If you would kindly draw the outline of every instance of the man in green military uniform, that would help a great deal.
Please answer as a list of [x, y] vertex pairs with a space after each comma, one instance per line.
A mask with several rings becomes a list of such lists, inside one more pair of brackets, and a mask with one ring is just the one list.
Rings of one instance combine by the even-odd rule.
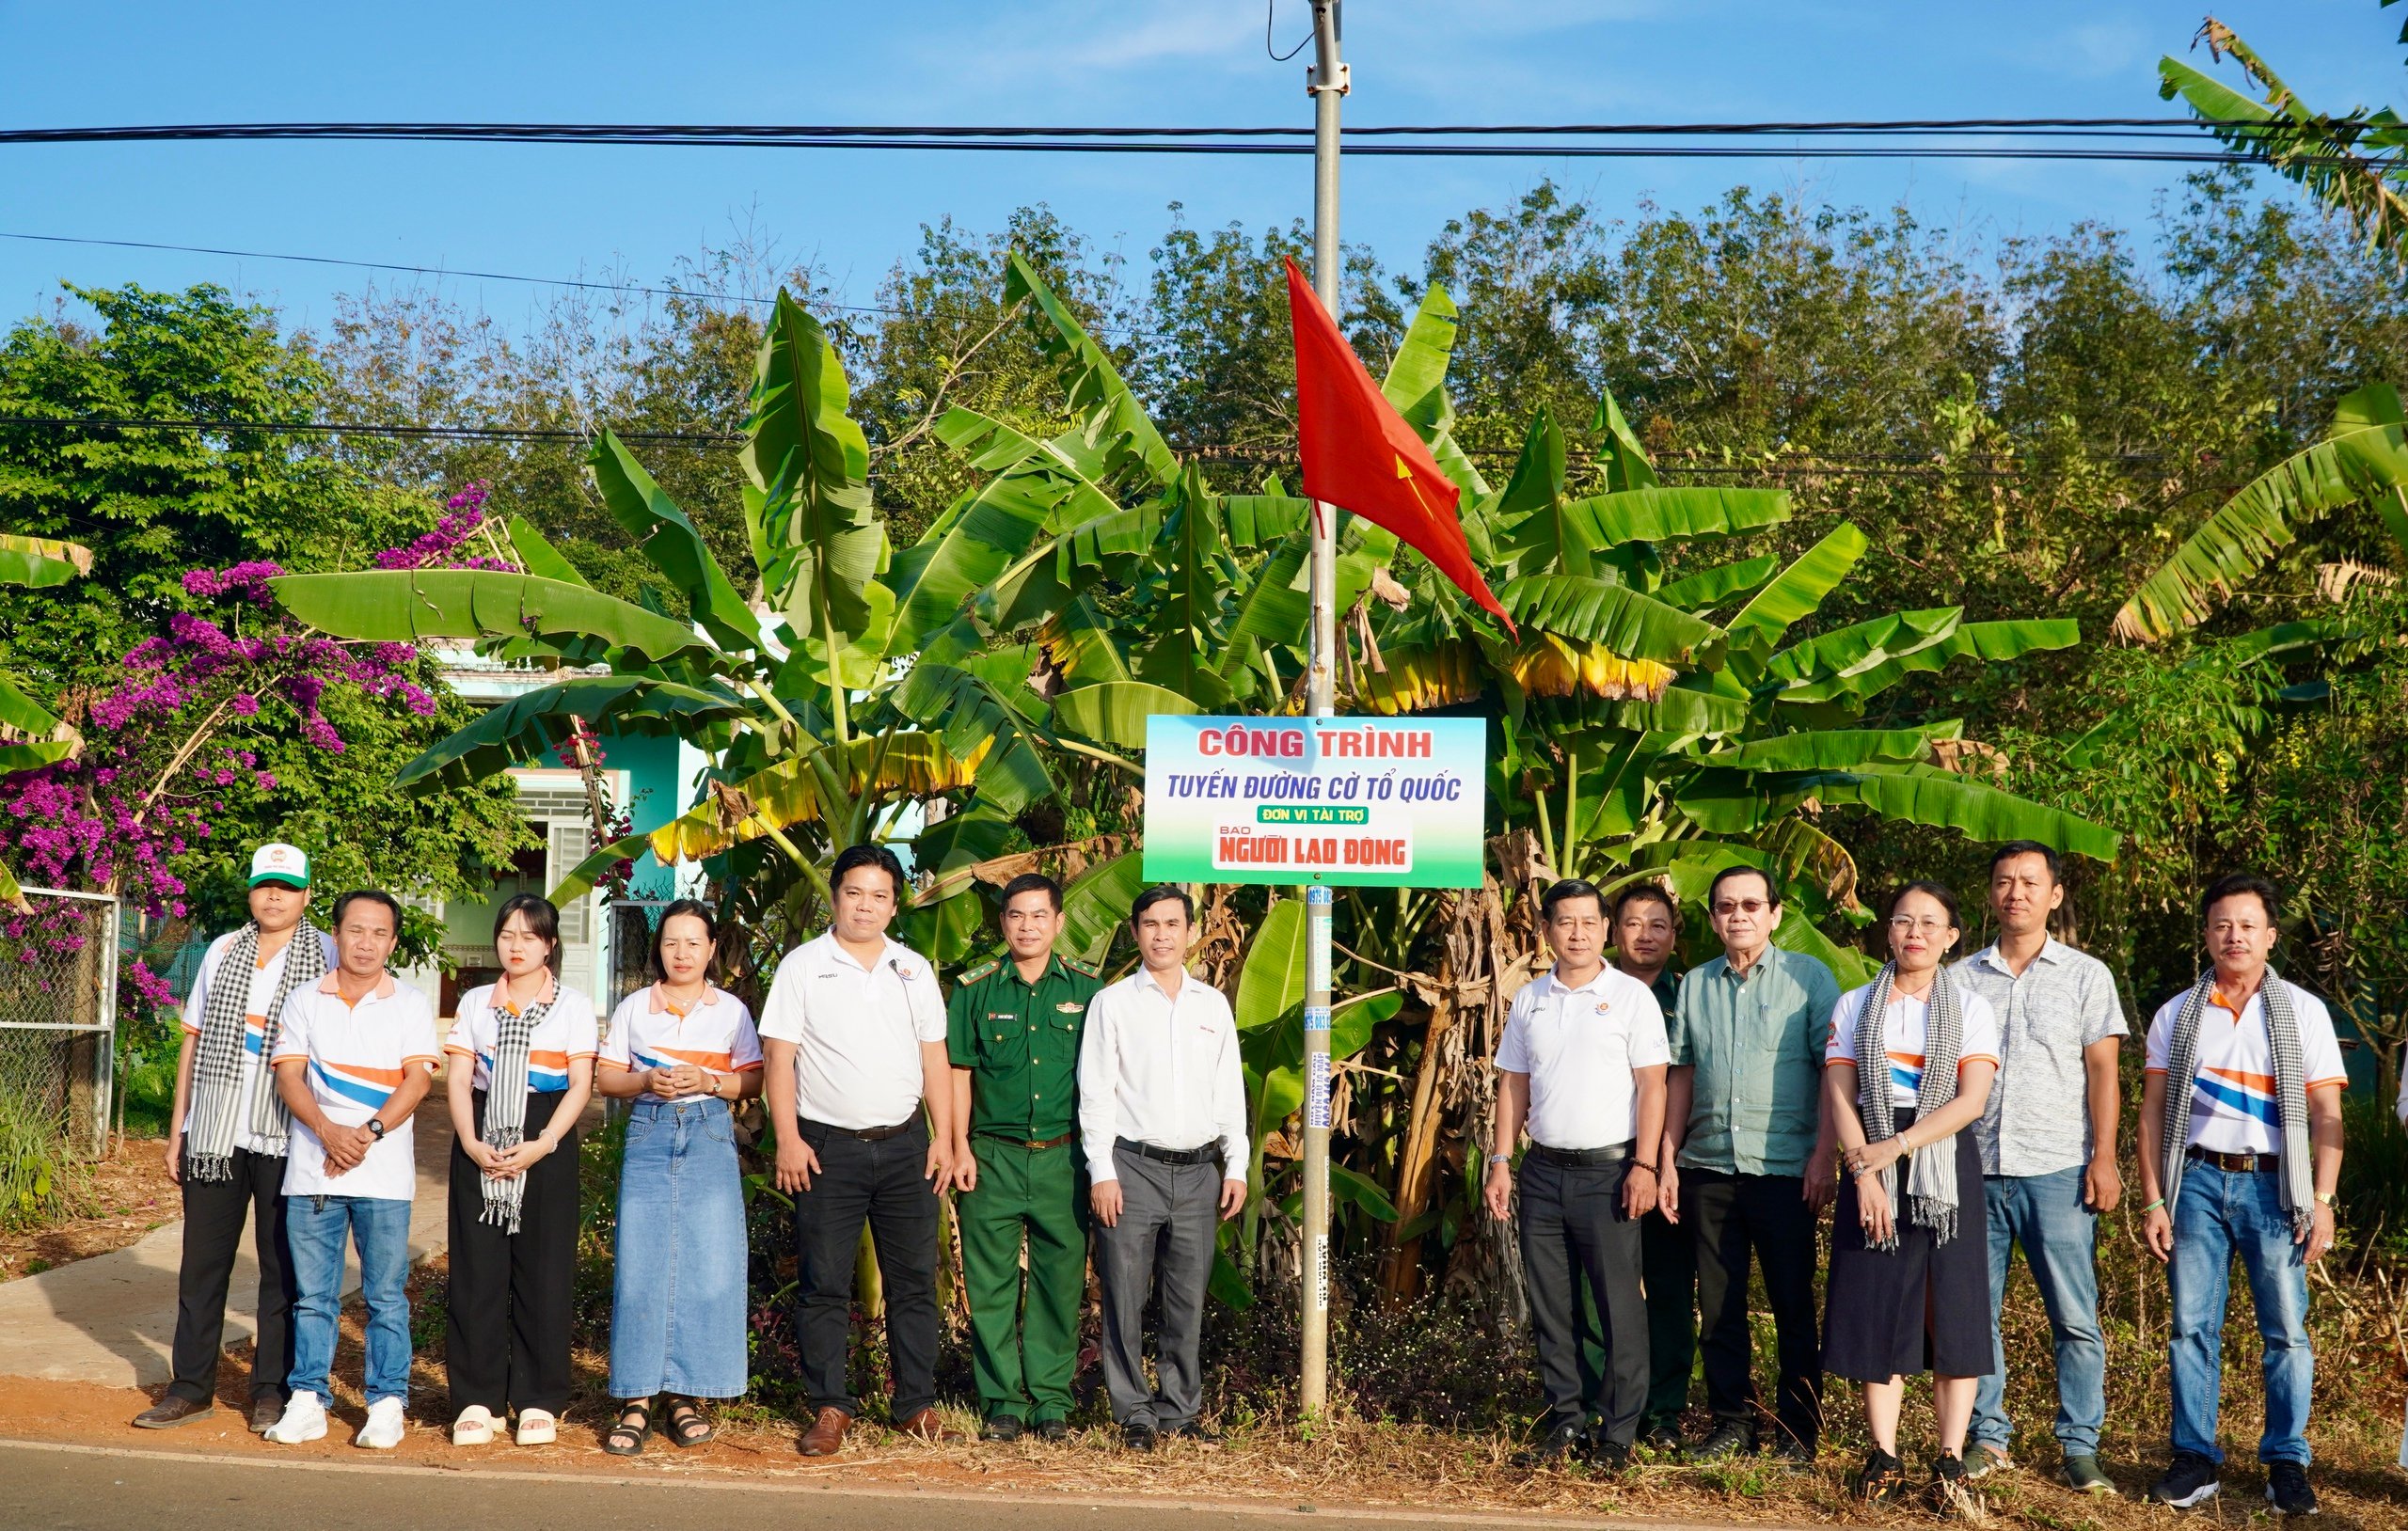
[[974, 1376], [986, 1421], [981, 1439], [1009, 1443], [1030, 1428], [1050, 1441], [1067, 1434], [1087, 1254], [1087, 1189], [1077, 1137], [1076, 1069], [1088, 1002], [1103, 985], [1096, 970], [1053, 952], [1061, 925], [1062, 890], [1051, 877], [1027, 873], [1006, 885], [1001, 923], [1008, 954], [965, 972], [949, 1001], [949, 1052], [955, 1087], [955, 1175], [974, 1346]]

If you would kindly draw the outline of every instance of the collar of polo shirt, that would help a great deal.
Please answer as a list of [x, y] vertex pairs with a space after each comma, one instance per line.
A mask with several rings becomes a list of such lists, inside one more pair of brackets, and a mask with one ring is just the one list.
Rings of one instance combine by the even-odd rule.
[[[1176, 1002], [1178, 996], [1165, 989], [1151, 970], [1140, 964], [1138, 974], [1140, 984], [1153, 988], [1166, 999]], [[1198, 982], [1193, 973], [1181, 968], [1180, 993], [1184, 992], [1188, 985]]]
[[883, 945], [878, 957], [868, 964], [862, 963], [837, 939], [832, 929], [815, 939], [823, 944], [823, 955], [832, 955], [851, 965], [861, 971], [875, 973], [879, 967], [895, 960], [898, 955], [908, 951], [890, 937], [881, 937]]
[[1608, 964], [1589, 980], [1576, 986], [1565, 983], [1551, 966], [1545, 976], [1557, 990], [1573, 994], [1592, 991], [1609, 983], [1611, 978], [1624, 975]]

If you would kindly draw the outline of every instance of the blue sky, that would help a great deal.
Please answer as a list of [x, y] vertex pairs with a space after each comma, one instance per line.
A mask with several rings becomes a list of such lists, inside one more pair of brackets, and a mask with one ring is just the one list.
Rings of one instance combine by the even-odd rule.
[[[420, 4], [65, 7], [0, 1], [0, 126], [298, 119], [1306, 124], [1302, 64], [1266, 58], [1262, 0], [895, 0], [871, 5]], [[1094, 239], [1140, 261], [1180, 199], [1194, 224], [1280, 222], [1310, 211], [1307, 160], [497, 146], [214, 144], [0, 148], [0, 232], [154, 241], [559, 276], [621, 274], [643, 281], [745, 228], [823, 267], [842, 296], [864, 303], [927, 220], [994, 228], [1016, 204], [1044, 201]], [[2188, 48], [2201, 2], [1775, 4], [1746, 0], [1353, 0], [1346, 39], [1356, 84], [1351, 123], [2157, 114], [2155, 59]], [[1942, 162], [1353, 162], [1346, 173], [1345, 234], [1407, 269], [1448, 216], [1508, 199], [1546, 174], [1612, 214], [1640, 200], [1690, 208], [1740, 182], [1862, 206], [1906, 200], [1925, 222], [1964, 229], [1975, 240], [2060, 229], [2083, 217], [2139, 223], [2179, 166]], [[218, 257], [0, 242], [0, 316], [48, 304], [59, 282], [224, 283], [282, 307], [295, 324], [320, 326], [365, 272]], [[2317, 105], [2408, 102], [2396, 17], [2368, 0], [2242, 0], [2217, 9]], [[446, 290], [508, 321], [542, 300], [541, 291], [456, 278]], [[1303, 0], [1278, 0], [1281, 48], [1304, 36]]]

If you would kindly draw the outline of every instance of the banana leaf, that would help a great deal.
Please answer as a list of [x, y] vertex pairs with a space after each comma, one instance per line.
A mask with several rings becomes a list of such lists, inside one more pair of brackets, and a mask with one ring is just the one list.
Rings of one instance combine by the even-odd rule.
[[1055, 791], [1054, 780], [1031, 742], [1032, 729], [984, 677], [958, 665], [932, 662], [923, 657], [893, 696], [896, 710], [927, 729], [942, 726], [943, 746], [953, 755], [979, 762], [974, 782], [979, 797], [1006, 813], [1015, 813]]
[[1003, 300], [1007, 307], [1031, 300], [1049, 326], [1039, 332], [1039, 347], [1054, 364], [1071, 413], [1086, 417], [1083, 435], [1092, 442], [1108, 443], [1107, 458], [1114, 475], [1130, 471], [1157, 489], [1167, 489], [1180, 473], [1178, 461], [1104, 352], [1016, 249], [1008, 254]]
[[1598, 458], [1609, 491], [1643, 490], [1656, 487], [1659, 481], [1640, 440], [1624, 417], [1611, 391], [1601, 389], [1599, 402], [1591, 426], [1600, 440]]
[[1061, 693], [1054, 699], [1054, 722], [1057, 730], [1101, 744], [1126, 750], [1142, 750], [1146, 745], [1147, 718], [1159, 714], [1184, 716], [1199, 711], [1191, 700], [1171, 690], [1139, 682], [1122, 681], [1080, 687]]
[[643, 675], [579, 676], [519, 695], [481, 714], [476, 719], [407, 762], [395, 775], [394, 785], [422, 793], [481, 781], [549, 751], [561, 740], [550, 723], [575, 718], [617, 733], [690, 737], [705, 732], [709, 724], [730, 722], [751, 716], [749, 707], [731, 692], [703, 689]]
[[[977, 779], [978, 754], [958, 755], [934, 735], [923, 733], [896, 733], [854, 740], [841, 754], [832, 743], [809, 753], [787, 757], [734, 783], [716, 783], [700, 805], [641, 838], [663, 865], [712, 856], [739, 844], [801, 824], [826, 822], [851, 810], [850, 798], [924, 797], [971, 788]], [[835, 763], [848, 758], [851, 767], [838, 775]]]
[[504, 524], [505, 538], [520, 569], [530, 575], [572, 585], [590, 586], [590, 582], [524, 516], [514, 514]]
[[2121, 838], [2115, 831], [2067, 813], [1969, 780], [1936, 766], [1865, 767], [1818, 783], [1815, 794], [1827, 804], [1856, 803], [1889, 817], [1929, 826], [1959, 829], [1977, 842], [1993, 844], [2017, 839], [2035, 839], [2063, 851], [2108, 862], [2115, 860]]
[[835, 351], [820, 324], [781, 290], [757, 357], [752, 410], [740, 460], [749, 482], [744, 497], [756, 565], [769, 598], [800, 638], [813, 637], [831, 624], [842, 633], [860, 633], [871, 619], [866, 588], [885, 564], [886, 534], [870, 495], [866, 436], [847, 412], [850, 391]]
[[1446, 377], [1458, 330], [1458, 311], [1446, 290], [1434, 283], [1427, 291], [1382, 383], [1383, 394], [1421, 436], [1443, 472], [1461, 488], [1466, 504], [1487, 498], [1491, 489], [1451, 434], [1457, 415], [1446, 389]]
[[1870, 762], [1916, 763], [1931, 758], [1931, 734], [1921, 729], [1896, 730], [1827, 730], [1799, 732], [1748, 741], [1733, 751], [1706, 757], [1714, 766], [1748, 771], [1785, 771], [1844, 769]]
[[1613, 492], [1567, 501], [1562, 517], [1598, 548], [1637, 541], [1670, 541], [1743, 533], [1787, 521], [1792, 513], [1787, 491], [1724, 487], [1648, 487]]
[[1698, 615], [1738, 594], [1755, 591], [1778, 570], [1779, 560], [1773, 554], [1725, 565], [1665, 584], [1654, 592], [1656, 599]]
[[1497, 592], [1500, 602], [1521, 625], [1602, 645], [1617, 656], [1684, 665], [1704, 654], [1703, 663], [1713, 663], [1724, 634], [1719, 628], [1625, 586], [1577, 575], [1550, 575], [1511, 580]]
[[1307, 971], [1307, 908], [1295, 897], [1275, 898], [1247, 948], [1234, 1007], [1235, 1023], [1241, 1034], [1272, 1024], [1304, 1002]]
[[1957, 658], [1971, 657], [1992, 663], [2011, 660], [2032, 652], [2072, 648], [2080, 643], [2079, 624], [2071, 619], [1962, 623], [1937, 642], [1887, 656], [1861, 671], [1783, 689], [1776, 699], [1783, 703], [1810, 704], [1842, 701], [1860, 702], [1879, 693], [1909, 674], [1939, 671]]
[[589, 451], [587, 463], [606, 509], [636, 541], [639, 551], [686, 596], [694, 618], [723, 650], [763, 649], [760, 623], [734, 588], [691, 521], [611, 431], [606, 429]]
[[2155, 641], [2202, 622], [2294, 537], [2293, 526], [2306, 524], [2341, 506], [2365, 500], [2408, 485], [2408, 435], [2399, 392], [2388, 383], [2361, 387], [2341, 400], [2323, 439], [2266, 471], [2232, 497], [2188, 538], [2166, 563], [2149, 575], [2117, 613], [2112, 628], [2116, 637], [2145, 642]]
[[80, 740], [71, 738], [0, 744], [0, 775], [40, 768], [73, 756], [80, 750]]
[[1143, 874], [1141, 850], [1133, 850], [1088, 868], [1065, 888], [1061, 942], [1064, 950], [1094, 965], [1103, 964], [1117, 935], [1129, 920], [1131, 906], [1147, 886]]
[[427, 639], [584, 638], [653, 662], [689, 653], [709, 654], [707, 639], [672, 620], [587, 588], [519, 574], [477, 570], [379, 570], [282, 576], [269, 581], [276, 599], [297, 619], [340, 639], [406, 643]]
[[1792, 685], [1852, 676], [1875, 667], [1894, 655], [1909, 653], [1941, 641], [1956, 629], [1963, 612], [1959, 607], [1897, 612], [1836, 629], [1775, 653], [1764, 665], [1766, 677]]
[[57, 734], [64, 726], [61, 719], [23, 689], [13, 676], [0, 671], [0, 728], [30, 737], [48, 737]]
[[1864, 534], [1851, 524], [1843, 522], [1791, 563], [1751, 600], [1727, 626], [1735, 645], [1744, 645], [1768, 651], [1792, 624], [1816, 610], [1823, 600], [1841, 583], [1870, 546]]
[[50, 589], [89, 573], [94, 558], [88, 549], [77, 544], [14, 534], [0, 534], [0, 586]]

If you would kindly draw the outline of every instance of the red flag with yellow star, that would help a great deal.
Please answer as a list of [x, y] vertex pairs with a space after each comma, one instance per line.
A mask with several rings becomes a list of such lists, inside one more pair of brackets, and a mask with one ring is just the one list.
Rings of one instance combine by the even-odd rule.
[[1287, 262], [1298, 391], [1298, 428], [1305, 495], [1357, 514], [1397, 535], [1511, 630], [1513, 624], [1471, 560], [1458, 513], [1459, 487], [1443, 473], [1421, 438], [1388, 402], [1291, 258]]

